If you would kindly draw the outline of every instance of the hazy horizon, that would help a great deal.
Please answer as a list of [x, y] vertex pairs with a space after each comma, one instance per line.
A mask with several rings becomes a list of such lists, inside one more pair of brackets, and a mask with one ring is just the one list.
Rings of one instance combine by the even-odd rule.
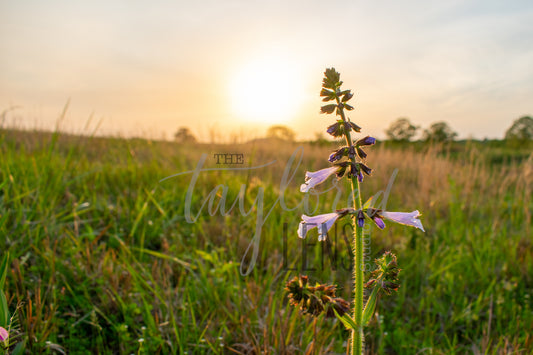
[[0, 1], [0, 112], [17, 107], [6, 115], [7, 121], [26, 128], [54, 129], [65, 105], [70, 104], [62, 127], [69, 132], [92, 132], [100, 121], [99, 134], [145, 135], [170, 138], [179, 127], [186, 126], [201, 140], [207, 140], [213, 132], [229, 138], [230, 134], [263, 135], [268, 126], [282, 124], [294, 130], [299, 140], [309, 139], [323, 130], [325, 117], [318, 114], [321, 103], [318, 95], [324, 68], [333, 66], [340, 72], [345, 86], [355, 92], [355, 109], [350, 117], [363, 128], [363, 133], [385, 138], [384, 130], [398, 117], [406, 117], [424, 129], [434, 122], [445, 121], [463, 138], [502, 138], [506, 129], [519, 117], [532, 114], [533, 80], [533, 3], [526, 1], [453, 1], [435, 4], [419, 1], [374, 3], [339, 1], [333, 6], [319, 1], [268, 2], [231, 0], [198, 3], [158, 1], [150, 4], [137, 1], [74, 3], [63, 0], [33, 2]]

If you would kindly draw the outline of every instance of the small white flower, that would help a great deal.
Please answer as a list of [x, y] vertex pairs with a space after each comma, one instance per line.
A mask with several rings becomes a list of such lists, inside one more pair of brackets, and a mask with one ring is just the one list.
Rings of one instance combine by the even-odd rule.
[[305, 238], [308, 231], [314, 228], [318, 227], [318, 240], [323, 241], [326, 239], [327, 233], [341, 214], [337, 212], [333, 212], [335, 213], [331, 213], [314, 216], [310, 216], [302, 215], [302, 221], [299, 226], [298, 233], [299, 238]]
[[306, 172], [305, 183], [300, 186], [300, 192], [308, 192], [310, 189], [323, 182], [331, 175], [335, 174], [339, 170], [339, 166], [333, 166], [328, 168], [327, 168], [314, 172]]
[[384, 218], [395, 222], [397, 223], [415, 227], [425, 232], [422, 224], [419, 218], [421, 216], [420, 211], [416, 210], [410, 213], [402, 212], [380, 212], [379, 215]]

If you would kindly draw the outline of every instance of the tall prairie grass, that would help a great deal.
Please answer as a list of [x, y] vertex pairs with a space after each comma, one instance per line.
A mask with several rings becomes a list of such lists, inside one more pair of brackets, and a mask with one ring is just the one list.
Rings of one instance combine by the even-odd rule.
[[[343, 353], [346, 331], [335, 319], [304, 319], [288, 306], [283, 287], [286, 280], [298, 273], [308, 274], [311, 280], [337, 282], [344, 297], [350, 299], [350, 269], [333, 264], [312, 233], [304, 243], [295, 236], [305, 197], [298, 191], [306, 170], [329, 166], [323, 158], [334, 147], [302, 144], [269, 141], [230, 145], [201, 144], [187, 145], [158, 141], [73, 136], [50, 133], [3, 130], [0, 137], [0, 252], [11, 254], [5, 292], [12, 318], [12, 348], [21, 343], [29, 353], [101, 353], [258, 354]], [[530, 354], [533, 350], [533, 238], [531, 232], [533, 157], [499, 164], [491, 163], [491, 150], [472, 145], [450, 155], [444, 147], [393, 149], [378, 145], [373, 153], [373, 177], [365, 179], [365, 191], [385, 190], [395, 175], [386, 206], [390, 211], [420, 209], [427, 233], [389, 225], [384, 231], [370, 230], [370, 258], [387, 249], [394, 249], [402, 270], [399, 296], [383, 300], [366, 334], [367, 353], [408, 354]], [[244, 168], [274, 162], [266, 167], [252, 170], [213, 170], [200, 173], [190, 200], [194, 215], [212, 195], [211, 213], [207, 201], [194, 224], [184, 218], [191, 174], [160, 180], [181, 172], [194, 170], [203, 154], [207, 154], [203, 169], [236, 168], [215, 163], [214, 153], [244, 153]], [[258, 205], [253, 203], [262, 191], [265, 211], [273, 210], [263, 225], [255, 267], [247, 277], [240, 274], [241, 263], [252, 264], [251, 253], [246, 254], [256, 230]], [[346, 205], [347, 201], [336, 201], [333, 180], [319, 197], [309, 196], [310, 207], [319, 204], [320, 213]], [[241, 215], [237, 206], [225, 216], [219, 211], [223, 188], [213, 191], [219, 185], [226, 186], [226, 212], [239, 197], [240, 188], [245, 185], [242, 203], [249, 216]], [[328, 246], [337, 251], [337, 260], [350, 260], [341, 232]], [[286, 190], [280, 183], [287, 169], [295, 173]], [[301, 270], [304, 250], [308, 264], [307, 270]], [[286, 209], [278, 201], [282, 194]], [[287, 168], [292, 155], [297, 159]]]

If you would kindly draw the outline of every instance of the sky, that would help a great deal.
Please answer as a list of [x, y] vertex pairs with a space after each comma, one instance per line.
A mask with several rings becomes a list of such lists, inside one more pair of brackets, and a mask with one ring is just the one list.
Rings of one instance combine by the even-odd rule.
[[324, 69], [333, 66], [340, 72], [345, 88], [353, 89], [355, 110], [349, 116], [368, 134], [384, 139], [384, 130], [398, 117], [406, 117], [423, 129], [438, 121], [445, 121], [463, 138], [501, 138], [508, 127], [519, 117], [533, 113], [533, 2], [512, 0], [440, 1], [287, 1], [268, 0], [136, 1], [0, 0], [0, 102], [1, 124], [33, 129], [60, 129], [76, 133], [140, 136], [170, 139], [179, 127], [188, 127], [200, 141], [259, 138], [270, 125], [285, 125], [294, 130], [298, 139], [313, 138], [332, 122], [332, 118], [318, 114], [321, 103], [319, 95]]

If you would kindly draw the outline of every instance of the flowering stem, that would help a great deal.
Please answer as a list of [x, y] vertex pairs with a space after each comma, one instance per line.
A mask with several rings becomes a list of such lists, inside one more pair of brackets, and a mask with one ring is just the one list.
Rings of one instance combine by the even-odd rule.
[[[363, 233], [363, 228], [358, 226], [355, 213], [352, 217], [352, 222], [354, 229], [354, 310], [353, 319], [357, 325], [357, 329], [352, 329], [351, 354], [356, 355], [362, 354], [363, 348], [363, 326], [362, 322], [363, 308], [363, 286], [364, 282], [363, 251], [364, 246]], [[353, 206], [354, 210], [360, 210], [362, 205], [359, 180], [353, 174], [351, 178], [351, 183]], [[337, 104], [340, 108], [339, 112], [343, 122], [347, 122], [343, 107], [339, 96], [336, 95]], [[353, 144], [349, 130], [345, 128], [344, 133], [347, 146], [349, 147]], [[356, 164], [355, 157], [350, 157], [351, 163]]]

